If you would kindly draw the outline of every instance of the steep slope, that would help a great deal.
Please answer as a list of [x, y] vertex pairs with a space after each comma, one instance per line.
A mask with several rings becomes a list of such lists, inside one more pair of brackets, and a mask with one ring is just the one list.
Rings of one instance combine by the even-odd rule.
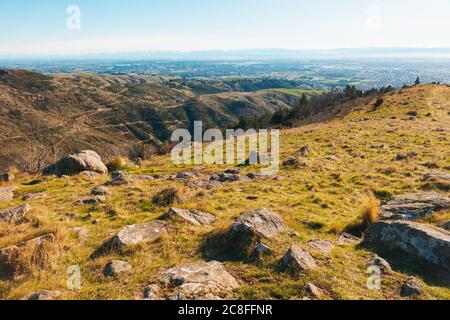
[[[392, 92], [383, 97], [384, 102], [377, 110], [373, 110], [374, 101], [358, 102], [345, 111], [340, 107], [330, 109], [329, 121], [281, 131], [281, 161], [298, 156], [298, 163], [281, 167], [277, 178], [243, 179], [237, 183], [219, 183], [212, 189], [200, 183], [202, 178], [226, 170], [226, 166], [208, 165], [194, 167], [173, 165], [167, 155], [155, 156], [138, 167], [131, 167], [126, 170], [135, 179], [129, 184], [108, 187], [112, 193], [106, 196], [103, 203], [80, 205], [78, 201], [90, 196], [91, 189], [109, 181], [109, 177], [89, 179], [83, 176], [61, 178], [45, 177], [38, 185], [28, 185], [36, 178], [20, 174], [12, 186], [17, 187], [14, 200], [0, 204], [0, 209], [27, 203], [32, 207], [28, 223], [18, 226], [1, 225], [0, 230], [0, 249], [48, 233], [56, 234], [55, 243], [44, 251], [53, 258], [43, 267], [35, 266], [14, 281], [0, 280], [0, 298], [20, 299], [38, 290], [59, 290], [61, 299], [143, 299], [144, 293], [155, 292], [163, 276], [186, 264], [193, 270], [208, 258], [202, 249], [207, 241], [220, 247], [220, 238], [214, 239], [211, 235], [221, 235], [242, 213], [261, 208], [267, 208], [277, 214], [285, 223], [286, 231], [263, 242], [273, 251], [258, 262], [225, 260], [224, 267], [213, 266], [230, 283], [235, 298], [260, 299], [409, 299], [400, 295], [403, 284], [412, 276], [416, 277], [423, 293], [413, 298], [449, 300], [450, 296], [448, 273], [396, 253], [378, 252], [391, 263], [392, 270], [382, 274], [380, 289], [368, 289], [374, 252], [371, 248], [340, 238], [341, 229], [352, 222], [363, 212], [373, 209], [374, 204], [367, 195], [372, 193], [382, 200], [412, 192], [434, 192], [450, 197], [449, 184], [424, 181], [424, 176], [431, 173], [450, 174], [450, 87], [442, 85], [424, 85]], [[167, 221], [168, 234], [156, 241], [99, 256], [91, 255], [105, 242], [129, 225], [154, 221], [169, 211], [169, 207], [150, 200], [169, 187], [177, 188], [185, 201], [173, 205], [186, 209], [196, 209], [214, 214], [215, 222], [201, 226], [190, 225], [179, 221]], [[294, 243], [314, 257], [316, 267], [297, 275], [281, 270], [277, 263]], [[109, 260], [122, 260], [132, 265], [131, 270], [116, 277], [106, 277], [101, 272]], [[81, 269], [82, 284], [78, 291], [66, 288], [68, 267], [75, 265]], [[450, 221], [450, 212], [444, 209], [419, 221], [435, 227]], [[241, 167], [241, 176], [258, 171], [258, 167]], [[311, 153], [306, 157], [299, 157], [299, 149], [307, 144]], [[26, 203], [21, 197], [31, 193], [44, 193]], [[189, 172], [191, 178], [187, 180], [171, 177], [182, 172]], [[311, 294], [311, 283], [320, 289], [318, 297]], [[399, 153], [407, 154], [407, 158], [397, 157]]]
[[157, 77], [79, 74], [56, 76], [52, 77], [20, 70], [3, 70], [0, 74], [0, 139], [3, 147], [0, 151], [0, 163], [4, 166], [20, 163], [20, 159], [36, 152], [30, 148], [52, 148], [67, 152], [82, 148], [98, 149], [104, 157], [120, 154], [140, 153], [144, 149], [156, 150], [163, 143], [167, 141], [173, 128], [187, 127], [195, 120], [202, 120], [211, 127], [223, 128], [232, 125], [242, 116], [258, 116], [272, 112], [280, 107], [291, 107], [298, 97], [275, 91], [259, 91], [252, 93], [226, 93], [204, 96], [193, 93], [190, 88], [185, 86], [174, 88], [173, 82]]

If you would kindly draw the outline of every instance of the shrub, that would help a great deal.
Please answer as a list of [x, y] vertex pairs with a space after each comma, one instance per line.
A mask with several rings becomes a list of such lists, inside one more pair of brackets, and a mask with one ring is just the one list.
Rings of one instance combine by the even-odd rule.
[[344, 231], [356, 236], [361, 237], [366, 229], [374, 222], [379, 219], [379, 206], [380, 204], [378, 199], [372, 194], [369, 194], [364, 196], [363, 200], [363, 204], [360, 215], [357, 218], [357, 219], [345, 227]]
[[110, 172], [120, 171], [125, 169], [129, 167], [131, 164], [130, 160], [128, 158], [124, 157], [116, 157], [112, 159], [107, 163], [107, 167]]

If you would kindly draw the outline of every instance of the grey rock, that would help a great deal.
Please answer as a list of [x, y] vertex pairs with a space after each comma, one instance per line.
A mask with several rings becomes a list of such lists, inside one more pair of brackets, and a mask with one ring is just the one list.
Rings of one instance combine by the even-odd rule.
[[23, 196], [22, 200], [25, 201], [29, 201], [43, 198], [47, 195], [45, 193], [41, 192], [37, 193], [28, 193]]
[[141, 244], [141, 243], [154, 242], [162, 237], [167, 234], [167, 230], [164, 222], [160, 221], [153, 221], [153, 222], [141, 224], [130, 225], [121, 230], [111, 241], [111, 244], [115, 247], [123, 247]]
[[91, 191], [91, 194], [94, 196], [102, 196], [111, 195], [112, 193], [107, 187], [103, 186], [99, 186], [95, 188]]
[[238, 169], [228, 169], [223, 172], [226, 174], [232, 174], [236, 175], [240, 174], [240, 170]]
[[338, 239], [338, 244], [341, 245], [353, 245], [361, 243], [362, 239], [359, 238], [348, 233], [345, 233], [345, 232], [341, 234]]
[[410, 277], [403, 285], [400, 293], [402, 297], [405, 297], [418, 296], [422, 294], [422, 287], [420, 283], [416, 278], [412, 277]]
[[5, 174], [0, 174], [0, 181], [3, 182], [12, 182], [14, 179], [15, 178], [13, 174], [11, 173], [3, 173]]
[[321, 239], [312, 239], [308, 244], [310, 247], [320, 252], [325, 255], [329, 255], [331, 253], [335, 246], [330, 241]]
[[29, 205], [19, 205], [21, 206], [17, 206], [13, 207], [0, 211], [0, 222], [18, 225], [24, 222], [27, 214], [30, 212], [31, 208]]
[[106, 174], [108, 171], [100, 156], [96, 152], [89, 150], [84, 150], [74, 154], [65, 157], [61, 159], [55, 163], [47, 167], [43, 171], [43, 175], [55, 175], [60, 177], [65, 175], [69, 176], [78, 174], [84, 171], [90, 171], [95, 172], [101, 174]]
[[389, 273], [392, 269], [390, 265], [386, 260], [382, 258], [377, 255], [374, 255], [373, 259], [370, 261], [369, 266], [375, 266], [379, 268], [383, 274]]
[[241, 176], [242, 175], [237, 174], [219, 173], [219, 174], [211, 176], [210, 180], [217, 181], [222, 183], [231, 182], [239, 182], [249, 180], [249, 178]]
[[430, 174], [426, 174], [423, 179], [425, 181], [429, 181], [435, 179], [440, 179], [450, 181], [450, 174], [436, 173], [428, 173]]
[[75, 204], [80, 205], [94, 205], [101, 204], [106, 202], [106, 198], [103, 196], [93, 196], [95, 197], [91, 197], [79, 200], [75, 202]]
[[193, 178], [191, 177], [193, 176], [189, 173], [183, 172], [182, 173], [178, 173], [176, 176], [176, 179], [185, 180]]
[[0, 203], [12, 201], [14, 197], [14, 193], [13, 193], [16, 188], [11, 186], [7, 186], [9, 187], [0, 187]]
[[25, 300], [34, 301], [39, 301], [37, 300], [45, 301], [54, 300], [61, 296], [62, 294], [62, 292], [58, 291], [40, 290], [42, 291], [35, 292], [25, 298]]
[[306, 290], [313, 298], [318, 299], [322, 299], [324, 296], [324, 294], [322, 290], [313, 284], [309, 283], [308, 282], [306, 286]]
[[167, 270], [162, 273], [162, 280], [168, 287], [173, 288], [173, 292], [168, 297], [172, 299], [187, 300], [203, 300], [231, 298], [233, 290], [239, 287], [239, 285], [235, 278], [228, 272], [220, 262], [212, 261], [178, 266]]
[[300, 150], [300, 152], [299, 152], [301, 156], [305, 157], [309, 155], [309, 147], [307, 146], [303, 146]]
[[155, 284], [154, 284], [147, 286], [144, 290], [144, 300], [148, 300], [152, 301], [163, 300], [161, 290], [159, 286]]
[[291, 157], [289, 158], [283, 162], [283, 166], [288, 167], [296, 166], [300, 164], [300, 163], [297, 157]]
[[95, 179], [99, 179], [101, 176], [100, 174], [92, 171], [84, 171], [80, 174], [83, 176], [88, 179], [95, 180]]
[[280, 268], [284, 270], [289, 270], [296, 273], [300, 273], [318, 268], [315, 259], [307, 252], [303, 250], [297, 245], [292, 245], [291, 247], [283, 257], [279, 263]]
[[241, 234], [245, 235], [246, 234], [254, 235], [260, 238], [272, 238], [274, 237], [287, 228], [283, 221], [279, 215], [267, 209], [261, 208], [263, 209], [257, 209], [244, 214], [236, 220], [232, 225], [230, 229], [231, 233]]
[[129, 184], [132, 182], [132, 179], [130, 175], [124, 172], [118, 171], [116, 171], [111, 174], [111, 180], [108, 184], [116, 186], [124, 185]]
[[204, 225], [210, 225], [215, 221], [216, 217], [209, 213], [204, 212], [197, 210], [192, 210], [184, 209], [172, 208], [160, 219], [165, 220], [172, 219], [176, 219], [183, 220], [193, 225], [199, 226]]
[[386, 203], [381, 206], [381, 218], [387, 220], [406, 220], [413, 221], [434, 213], [437, 211], [450, 208], [450, 198], [440, 194], [432, 192], [433, 193], [424, 193], [410, 194], [393, 197]]
[[112, 260], [106, 264], [103, 270], [103, 274], [106, 276], [118, 276], [119, 274], [128, 272], [132, 269], [132, 265], [127, 262], [122, 261], [118, 260]]
[[443, 229], [430, 226], [414, 222], [406, 221], [380, 221], [372, 224], [366, 231], [365, 234], [364, 242], [369, 245], [389, 250], [399, 250], [413, 257], [435, 265], [450, 271], [450, 232]]

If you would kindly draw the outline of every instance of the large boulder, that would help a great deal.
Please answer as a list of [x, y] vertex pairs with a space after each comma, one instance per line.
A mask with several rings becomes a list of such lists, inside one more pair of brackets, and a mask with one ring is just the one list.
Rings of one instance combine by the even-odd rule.
[[243, 235], [248, 234], [252, 236], [256, 236], [260, 238], [272, 238], [279, 234], [279, 233], [287, 228], [283, 221], [281, 217], [277, 214], [267, 209], [262, 209], [258, 209], [248, 212], [244, 214], [236, 220], [234, 222], [230, 228], [230, 233], [240, 234]]
[[27, 214], [28, 214], [31, 209], [32, 208], [28, 205], [21, 205], [13, 207], [0, 211], [0, 222], [5, 223], [18, 225], [24, 222]]
[[450, 232], [443, 229], [409, 221], [379, 221], [369, 226], [365, 233], [364, 242], [369, 245], [378, 248], [390, 250], [398, 250], [414, 257], [435, 265], [450, 271]]
[[7, 187], [0, 187], [0, 203], [12, 201], [14, 197], [14, 193], [15, 187], [9, 186]]
[[162, 282], [169, 288], [173, 288], [167, 298], [177, 300], [214, 300], [228, 298], [232, 298], [232, 291], [240, 286], [235, 278], [228, 272], [220, 262], [212, 261], [208, 263], [204, 262], [177, 266], [167, 270], [162, 273]]
[[101, 157], [95, 152], [90, 150], [85, 150], [79, 152], [75, 154], [69, 155], [61, 159], [55, 163], [43, 169], [43, 175], [69, 176], [78, 174], [85, 171], [89, 171], [98, 173], [102, 174], [106, 174], [108, 170], [106, 166], [102, 161]]
[[209, 213], [196, 210], [181, 209], [175, 208], [171, 208], [166, 214], [161, 217], [162, 220], [174, 219], [177, 220], [185, 221], [191, 224], [196, 226], [207, 225], [213, 223], [216, 218], [215, 216]]
[[413, 221], [434, 213], [437, 211], [450, 208], [450, 198], [438, 193], [430, 192], [432, 193], [422, 193], [402, 195], [393, 197], [386, 203], [381, 206], [381, 218], [387, 220], [408, 220]]

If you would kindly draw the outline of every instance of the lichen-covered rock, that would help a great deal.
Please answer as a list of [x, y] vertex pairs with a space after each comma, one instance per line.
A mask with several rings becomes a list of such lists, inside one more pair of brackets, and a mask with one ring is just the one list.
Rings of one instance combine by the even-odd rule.
[[103, 270], [103, 274], [106, 276], [118, 276], [119, 274], [128, 272], [132, 269], [132, 265], [127, 262], [118, 260], [112, 260], [106, 264]]
[[160, 219], [164, 220], [173, 219], [185, 221], [193, 225], [199, 226], [204, 225], [208, 225], [214, 222], [216, 218], [215, 216], [209, 213], [203, 212], [198, 210], [180, 209], [176, 208], [172, 208]]
[[381, 218], [387, 220], [406, 220], [413, 221], [434, 213], [437, 211], [450, 208], [450, 198], [441, 194], [432, 192], [433, 193], [421, 193], [403, 195], [394, 197], [381, 206]]
[[8, 202], [13, 200], [15, 187], [9, 186], [7, 187], [0, 187], [0, 203]]
[[26, 297], [25, 300], [34, 301], [40, 300], [43, 301], [50, 300], [54, 300], [61, 296], [62, 294], [62, 292], [58, 291], [40, 290], [42, 291], [35, 292]]
[[167, 230], [164, 222], [160, 221], [153, 221], [153, 222], [141, 224], [131, 225], [126, 227], [115, 236], [111, 241], [112, 246], [117, 247], [123, 247], [135, 245], [143, 243], [152, 242], [157, 240], [167, 234]]
[[262, 208], [251, 211], [244, 214], [236, 220], [235, 220], [230, 229], [230, 233], [243, 234], [250, 234], [256, 236], [260, 238], [272, 238], [279, 234], [282, 231], [286, 230], [286, 226], [283, 221], [279, 215], [267, 209]]
[[85, 171], [90, 171], [95, 172], [101, 174], [106, 174], [108, 171], [106, 165], [102, 161], [101, 157], [95, 152], [90, 150], [84, 150], [77, 153], [70, 155], [66, 156], [55, 163], [43, 169], [43, 173], [44, 175], [69, 176], [75, 175]]
[[112, 193], [107, 187], [103, 186], [99, 186], [91, 190], [91, 194], [94, 196], [102, 196], [111, 195]]
[[443, 229], [409, 221], [380, 221], [372, 224], [366, 231], [365, 234], [364, 242], [369, 245], [390, 250], [399, 250], [414, 257], [433, 264], [447, 270], [450, 270], [450, 232]]
[[106, 198], [103, 196], [95, 196], [87, 198], [86, 198], [79, 200], [74, 203], [77, 205], [94, 205], [101, 204], [106, 202]]
[[225, 267], [220, 262], [212, 261], [177, 266], [167, 270], [162, 273], [162, 282], [169, 288], [173, 288], [172, 293], [168, 295], [168, 299], [185, 300], [212, 300], [232, 298], [232, 291], [240, 286], [232, 275], [226, 271]]
[[321, 239], [312, 239], [308, 244], [310, 247], [320, 252], [325, 255], [329, 255], [331, 253], [335, 246], [330, 241]]
[[402, 297], [407, 297], [418, 296], [422, 294], [422, 286], [419, 281], [415, 278], [414, 277], [410, 277], [403, 285], [400, 293]]
[[315, 259], [307, 252], [303, 250], [297, 245], [292, 245], [291, 247], [279, 262], [279, 265], [282, 270], [287, 270], [291, 271], [295, 273], [300, 273], [315, 269], [317, 266]]
[[127, 173], [119, 171], [116, 171], [111, 174], [111, 180], [107, 183], [110, 185], [117, 186], [129, 184], [133, 181], [132, 180], [131, 176]]
[[18, 225], [24, 222], [26, 218], [26, 215], [30, 212], [31, 208], [29, 205], [19, 205], [21, 206], [17, 206], [13, 207], [0, 211], [0, 222], [5, 223]]
[[383, 274], [389, 273], [392, 269], [390, 265], [386, 260], [382, 258], [377, 255], [374, 255], [374, 256], [371, 261], [370, 260], [369, 266], [374, 266], [378, 267]]

